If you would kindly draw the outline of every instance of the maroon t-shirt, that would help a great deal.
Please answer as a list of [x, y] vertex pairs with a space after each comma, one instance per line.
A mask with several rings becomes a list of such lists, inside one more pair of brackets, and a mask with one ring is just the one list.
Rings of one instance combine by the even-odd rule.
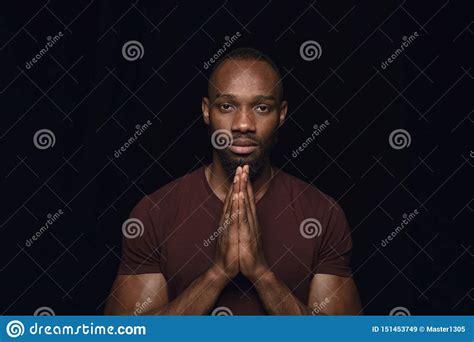
[[[203, 167], [169, 183], [141, 200], [131, 212], [130, 217], [141, 221], [144, 230], [134, 234], [124, 234], [122, 260], [118, 274], [162, 273], [167, 281], [170, 302], [180, 295], [192, 282], [212, 265], [217, 238], [214, 238], [223, 209], [223, 202], [214, 194], [207, 181]], [[350, 258], [352, 244], [349, 227], [343, 211], [335, 201], [315, 187], [282, 171], [277, 170], [265, 194], [256, 204], [258, 220], [262, 233], [264, 253], [268, 264], [279, 279], [284, 282], [298, 299], [307, 305], [310, 283], [314, 274], [320, 273], [351, 277]], [[235, 315], [266, 315], [254, 286], [240, 273], [222, 291], [214, 307], [224, 307]]]

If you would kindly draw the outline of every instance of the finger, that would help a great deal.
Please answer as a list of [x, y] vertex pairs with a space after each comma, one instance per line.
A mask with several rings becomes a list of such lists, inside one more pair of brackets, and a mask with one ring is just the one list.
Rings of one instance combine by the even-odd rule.
[[238, 166], [236, 171], [235, 172], [239, 177], [238, 176], [237, 184], [237, 188], [235, 189], [237, 194], [239, 193], [240, 189], [240, 183], [242, 180], [242, 176], [244, 172], [243, 171], [242, 167]]
[[237, 195], [238, 194], [234, 193], [231, 197], [228, 210], [225, 215], [225, 219], [223, 224], [222, 227], [223, 231], [222, 233], [225, 237], [226, 246], [231, 238], [231, 235], [234, 234], [233, 232], [236, 219], [236, 215], [235, 212], [237, 208]]
[[237, 207], [236, 198], [237, 200], [236, 196], [238, 193], [238, 185], [240, 181], [239, 177], [241, 176], [237, 175], [234, 177], [234, 181], [231, 188], [232, 188], [230, 199], [230, 201], [229, 208], [227, 212], [228, 216], [232, 216], [235, 211]]
[[239, 226], [238, 224], [239, 234], [243, 237], [244, 237], [248, 238], [250, 234], [249, 229], [248, 219], [246, 213], [244, 201], [244, 196], [243, 192], [239, 192], [238, 201], [239, 207], [238, 216]]
[[246, 171], [247, 175], [245, 185], [245, 192], [247, 195], [245, 199], [247, 206], [247, 212], [249, 217], [250, 227], [250, 232], [258, 241], [261, 235], [260, 226], [259, 228], [257, 217], [256, 207], [254, 194], [251, 182], [249, 176], [249, 166], [247, 165]]
[[245, 205], [244, 196], [245, 198], [244, 192], [246, 185], [245, 186], [245, 181], [247, 177], [246, 169], [246, 165], [244, 165], [241, 169], [240, 177], [239, 192], [239, 214], [240, 212], [239, 227], [243, 224], [248, 224], [248, 219]]
[[241, 171], [242, 171], [240, 167], [236, 168], [236, 173], [234, 181], [232, 187], [232, 192], [231, 209], [230, 211], [232, 222], [231, 228], [237, 228], [237, 222], [238, 216], [237, 218], [238, 206], [238, 194], [240, 185]]
[[223, 211], [225, 214], [228, 210], [230, 202], [231, 202], [234, 191], [234, 187], [233, 185], [237, 180], [235, 175], [229, 188], [226, 196], [224, 202], [224, 206]]
[[247, 189], [247, 184], [249, 181], [248, 177], [248, 173], [244, 173], [242, 182], [242, 189], [241, 193], [243, 194], [243, 207], [245, 212], [244, 214], [244, 218], [248, 223], [252, 228], [253, 226], [255, 221], [250, 206], [250, 202]]
[[[246, 190], [248, 198], [250, 208], [252, 215], [255, 219], [257, 218], [256, 207], [254, 194], [251, 182], [249, 178], [247, 178], [246, 185]], [[249, 167], [247, 164], [247, 175], [249, 175]]]
[[242, 169], [239, 165], [236, 170], [236, 180], [233, 184], [233, 192], [234, 194], [238, 194], [240, 190], [240, 184], [242, 173]]
[[224, 212], [223, 219], [221, 220], [220, 227], [222, 227], [223, 231], [222, 233], [224, 241], [228, 242], [229, 238], [230, 222], [231, 222], [234, 208], [236, 207], [234, 203], [235, 201], [233, 198], [235, 194], [235, 184], [237, 184], [239, 180], [239, 176], [237, 175], [236, 175], [230, 188], [228, 195], [227, 203], [227, 207], [225, 211]]
[[229, 232], [229, 238], [232, 239], [233, 243], [238, 244], [238, 211], [239, 213], [238, 204], [238, 193], [234, 193], [232, 197], [232, 213], [229, 219], [229, 223], [227, 229]]
[[[237, 168], [234, 176], [233, 181], [230, 187], [230, 190], [229, 203], [231, 203], [233, 197], [233, 193], [234, 194], [238, 193], [239, 190], [240, 174], [239, 168]], [[229, 215], [233, 212], [229, 210], [228, 209]]]
[[238, 194], [240, 183], [241, 171], [239, 167], [238, 167], [235, 174], [233, 182], [231, 186], [231, 193], [229, 197], [229, 202], [228, 207], [225, 213], [225, 218], [224, 222], [227, 222], [225, 229], [224, 228], [226, 242], [233, 238], [238, 240]]

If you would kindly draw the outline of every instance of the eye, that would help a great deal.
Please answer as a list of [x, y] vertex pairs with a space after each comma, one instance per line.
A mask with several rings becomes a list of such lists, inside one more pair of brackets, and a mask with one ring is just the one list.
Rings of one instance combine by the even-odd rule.
[[272, 109], [271, 108], [269, 105], [263, 104], [261, 104], [255, 107], [255, 109], [259, 112], [263, 113], [268, 112]]
[[224, 112], [228, 112], [232, 110], [233, 108], [234, 107], [230, 104], [228, 103], [224, 103], [220, 105], [219, 104], [219, 109]]

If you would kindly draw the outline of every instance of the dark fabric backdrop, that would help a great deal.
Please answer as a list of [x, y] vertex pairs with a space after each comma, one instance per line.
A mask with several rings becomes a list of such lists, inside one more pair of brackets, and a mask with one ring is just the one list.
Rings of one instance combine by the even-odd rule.
[[[0, 313], [5, 314], [31, 314], [43, 306], [58, 314], [101, 314], [119, 262], [122, 224], [139, 198], [210, 161], [211, 145], [201, 115], [200, 102], [207, 89], [207, 71], [203, 65], [226, 43], [225, 37], [241, 33], [233, 47], [251, 45], [269, 54], [281, 67], [290, 110], [273, 157], [276, 165], [332, 195], [344, 209], [353, 231], [353, 268], [366, 314], [388, 315], [393, 308], [404, 307], [412, 314], [473, 314], [472, 183], [473, 150], [472, 141], [472, 8], [467, 1], [317, 1], [188, 2], [178, 1], [2, 1], [0, 13], [0, 59], [1, 148], [0, 273], [1, 278]], [[143, 44], [143, 58], [129, 62], [122, 56], [122, 46], [132, 39]], [[153, 125], [117, 159], [113, 154], [132, 136], [136, 126], [149, 120]], [[300, 45], [309, 40], [317, 41], [323, 50], [319, 58], [308, 62], [300, 56]], [[389, 134], [398, 128], [408, 131], [412, 142], [406, 148], [394, 149], [389, 144]], [[295, 159], [291, 153], [311, 135], [314, 126], [327, 120], [331, 124]], [[39, 150], [32, 141], [39, 129], [49, 129], [55, 136], [54, 146]], [[415, 208], [420, 213], [384, 248], [381, 243]], [[61, 209], [64, 213], [29, 247], [26, 241], [46, 223], [48, 216]], [[61, 32], [63, 36], [29, 69], [26, 65], [44, 46], [49, 38]], [[415, 30], [419, 36], [385, 69], [382, 65]]]

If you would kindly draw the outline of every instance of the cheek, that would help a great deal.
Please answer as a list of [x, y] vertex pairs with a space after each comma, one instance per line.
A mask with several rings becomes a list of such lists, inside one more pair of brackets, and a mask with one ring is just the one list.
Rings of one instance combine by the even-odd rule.
[[258, 138], [262, 145], [267, 145], [270, 143], [274, 136], [274, 132], [277, 127], [278, 122], [275, 118], [271, 117], [270, 118], [266, 118], [257, 123], [257, 134]]
[[230, 115], [223, 115], [220, 113], [213, 112], [211, 109], [209, 116], [210, 127], [211, 126], [214, 130], [219, 129], [226, 129], [230, 131], [232, 126], [232, 116]]

